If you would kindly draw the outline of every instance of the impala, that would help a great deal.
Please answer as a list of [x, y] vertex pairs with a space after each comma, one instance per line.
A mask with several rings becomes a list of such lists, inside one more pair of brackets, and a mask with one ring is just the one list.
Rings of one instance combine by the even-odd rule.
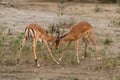
[[32, 50], [34, 54], [36, 64], [39, 68], [40, 65], [39, 65], [36, 53], [36, 46], [38, 41], [43, 42], [44, 42], [45, 46], [46, 44], [47, 49], [53, 60], [55, 62], [58, 64], [59, 64], [56, 60], [52, 53], [51, 52], [50, 47], [49, 49], [48, 42], [49, 42], [53, 44], [55, 39], [55, 35], [54, 37], [53, 35], [48, 33], [47, 30], [37, 24], [29, 24], [25, 29], [24, 36], [21, 46], [21, 47], [18, 54], [18, 60], [17, 58], [18, 63], [19, 63], [21, 52], [25, 44], [26, 40], [30, 40], [29, 39], [33, 41]]
[[79, 47], [79, 40], [82, 39], [84, 41], [85, 45], [85, 49], [83, 59], [86, 55], [86, 51], [88, 46], [88, 40], [84, 37], [87, 35], [89, 37], [95, 48], [96, 52], [95, 56], [98, 57], [99, 60], [101, 58], [97, 56], [99, 56], [98, 51], [96, 47], [96, 43], [93, 36], [93, 29], [90, 23], [86, 22], [81, 22], [77, 24], [72, 26], [70, 29], [65, 35], [61, 36], [60, 37], [60, 32], [58, 32], [58, 35], [55, 42], [56, 44], [56, 48], [60, 48], [59, 47], [64, 41], [68, 41], [68, 42], [67, 46], [61, 55], [61, 58], [60, 56], [59, 60], [63, 60], [62, 59], [64, 55], [67, 51], [70, 45], [73, 41], [76, 41], [76, 52], [77, 62], [79, 63], [78, 49]]

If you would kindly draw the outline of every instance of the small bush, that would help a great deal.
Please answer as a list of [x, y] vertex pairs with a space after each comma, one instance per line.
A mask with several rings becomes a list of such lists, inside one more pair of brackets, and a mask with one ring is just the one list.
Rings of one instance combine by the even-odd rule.
[[18, 37], [13, 38], [9, 41], [10, 49], [14, 51], [15, 52], [19, 49], [21, 42], [22, 38], [22, 34], [20, 32], [20, 34], [16, 36]]
[[80, 80], [78, 78], [74, 77], [69, 77], [69, 79], [67, 80]]
[[107, 38], [102, 42], [106, 45], [107, 44], [109, 44], [113, 42], [111, 38]]
[[114, 68], [117, 64], [117, 60], [115, 58], [109, 57], [111, 58], [105, 58], [101, 61], [103, 61], [104, 68], [109, 69], [110, 68]]
[[110, 27], [120, 27], [120, 17], [117, 18], [112, 20], [111, 21], [111, 22], [109, 26]]
[[100, 55], [102, 55], [104, 58], [106, 53], [107, 48], [108, 47], [105, 47], [99, 51]]
[[60, 0], [60, 5], [58, 5], [58, 11], [57, 15], [59, 16], [63, 16], [64, 14], [64, 8], [65, 8], [64, 4], [64, 0]]
[[0, 47], [2, 47], [4, 40], [3, 38], [5, 29], [7, 28], [1, 24], [0, 25]]
[[[120, 27], [120, 17], [118, 16], [119, 17], [111, 21], [112, 26]], [[116, 12], [120, 14], [120, 1], [118, 4], [118, 7]]]
[[96, 12], [100, 12], [101, 11], [101, 7], [100, 9], [99, 4], [96, 4], [94, 11]]
[[2, 40], [0, 38], [0, 48], [2, 45]]
[[41, 76], [39, 80], [46, 80], [42, 77]]
[[75, 18], [71, 17], [70, 16], [69, 20], [65, 21], [62, 20], [55, 24], [55, 23], [49, 25], [48, 27], [48, 31], [52, 32], [50, 31], [52, 31], [52, 27], [54, 27], [54, 29], [58, 29], [59, 28], [63, 29], [67, 29], [74, 25], [76, 22]]

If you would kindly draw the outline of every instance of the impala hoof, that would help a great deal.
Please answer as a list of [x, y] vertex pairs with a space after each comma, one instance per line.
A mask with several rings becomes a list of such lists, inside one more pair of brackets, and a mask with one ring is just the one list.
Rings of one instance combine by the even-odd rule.
[[100, 58], [99, 56], [97, 59], [98, 61], [102, 59]]
[[80, 63], [79, 59], [77, 62]]
[[83, 59], [86, 57], [82, 56], [82, 60]]
[[60, 61], [63, 59], [59, 58], [59, 62]]
[[56, 63], [59, 65], [59, 62]]
[[40, 64], [37, 64], [37, 67], [40, 67]]

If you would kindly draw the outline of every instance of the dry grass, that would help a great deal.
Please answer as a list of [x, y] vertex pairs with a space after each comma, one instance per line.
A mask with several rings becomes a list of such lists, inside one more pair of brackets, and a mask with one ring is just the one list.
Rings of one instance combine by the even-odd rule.
[[[1, 16], [0, 20], [3, 24], [2, 19], [6, 20], [2, 26], [7, 25], [11, 30], [7, 29], [6, 29], [5, 33], [0, 34], [1, 39], [0, 44], [1, 42], [0, 49], [0, 80], [6, 80], [13, 79], [17, 80], [19, 79], [24, 80], [28, 79], [45, 80], [57, 80], [55, 79], [62, 80], [119, 80], [120, 76], [120, 61], [119, 40], [120, 40], [119, 36], [120, 32], [119, 31], [119, 27], [113, 27], [117, 25], [118, 24], [114, 24], [114, 26], [110, 27], [107, 26], [111, 20], [116, 19], [118, 17], [118, 13], [116, 13], [116, 8], [115, 4], [100, 4], [100, 6], [96, 7], [95, 8], [96, 4], [87, 4], [67, 3], [65, 4], [65, 8], [63, 11], [67, 12], [65, 13], [64, 13], [61, 20], [57, 20], [62, 16], [57, 16], [57, 3], [43, 3], [43, 5], [39, 5], [39, 3], [37, 3], [40, 7], [32, 5], [27, 8], [26, 9], [23, 5], [24, 9], [19, 7], [18, 9], [16, 8], [0, 7], [1, 9]], [[19, 50], [21, 42], [23, 35], [21, 32], [25, 31], [24, 30], [25, 25], [30, 23], [33, 22], [38, 22], [40, 25], [43, 24], [50, 27], [48, 27], [49, 32], [51, 32], [51, 27], [52, 25], [61, 27], [61, 33], [62, 31], [64, 35], [70, 27], [74, 24], [81, 21], [84, 20], [89, 22], [93, 25], [94, 31], [95, 40], [97, 41], [97, 45], [100, 55], [103, 59], [100, 61], [96, 61], [94, 54], [95, 52], [94, 48], [90, 41], [89, 46], [89, 47], [87, 51], [87, 56], [85, 59], [81, 59], [81, 55], [83, 54], [84, 50], [84, 45], [81, 39], [80, 43], [79, 52], [80, 59], [80, 63], [79, 65], [76, 61], [75, 46], [75, 42], [71, 45], [62, 62], [60, 62], [60, 65], [55, 64], [52, 60], [44, 44], [40, 44], [40, 42], [37, 46], [37, 53], [41, 66], [40, 68], [36, 68], [34, 60], [34, 56], [31, 50], [31, 45], [33, 44], [29, 41], [28, 41], [22, 52], [20, 64], [19, 66], [16, 66], [16, 55], [18, 50]], [[66, 47], [66, 43], [64, 43], [57, 51], [53, 46], [52, 51], [52, 52], [56, 58], [58, 61], [58, 59], [65, 48]], [[100, 12], [99, 10], [96, 14], [95, 9], [100, 8]], [[8, 15], [4, 15], [5, 13], [9, 13]], [[1, 28], [0, 31], [4, 31]], [[13, 31], [12, 31], [13, 26], [14, 27]]]

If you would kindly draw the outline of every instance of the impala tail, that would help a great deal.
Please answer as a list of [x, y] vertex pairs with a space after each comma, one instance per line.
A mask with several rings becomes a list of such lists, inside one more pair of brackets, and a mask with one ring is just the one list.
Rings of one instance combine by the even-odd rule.
[[35, 33], [33, 29], [31, 28], [26, 28], [24, 34], [25, 39], [27, 40], [31, 40], [35, 37]]

